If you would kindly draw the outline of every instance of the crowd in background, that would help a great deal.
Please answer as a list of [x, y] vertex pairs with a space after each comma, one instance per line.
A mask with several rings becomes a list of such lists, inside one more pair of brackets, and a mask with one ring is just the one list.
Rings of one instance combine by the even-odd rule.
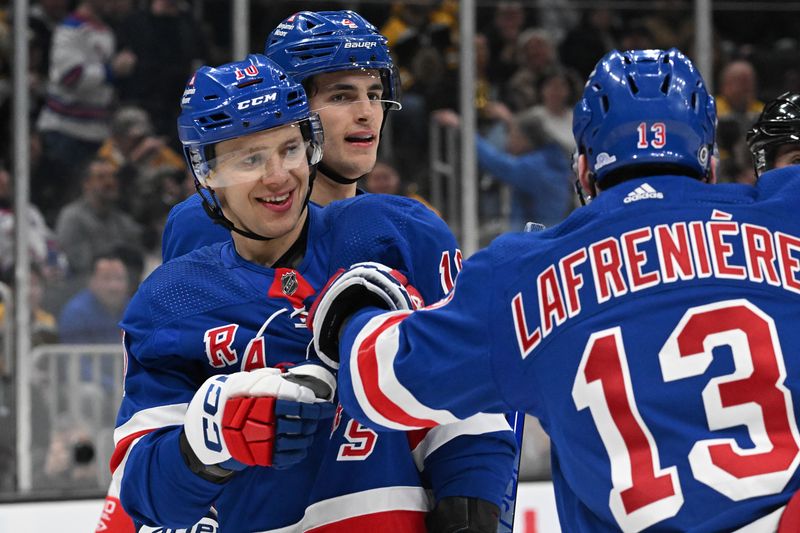
[[[185, 170], [175, 128], [180, 96], [189, 75], [201, 64], [218, 64], [230, 58], [230, 2], [165, 0], [32, 0], [29, 25], [32, 204], [25, 210], [31, 236], [33, 329], [37, 342], [105, 343], [118, 341], [117, 322], [143, 276], [160, 262], [160, 234], [169, 209], [195, 190]], [[572, 191], [572, 109], [584, 80], [600, 56], [610, 49], [677, 47], [693, 57], [693, 3], [685, 0], [639, 10], [611, 10], [598, 1], [593, 8], [575, 8], [569, 0], [532, 0], [525, 2], [478, 1], [475, 49], [477, 79], [475, 101], [478, 116], [478, 162], [486, 177], [480, 181], [481, 216], [497, 214], [495, 202], [501, 184], [512, 189], [510, 212], [504, 214], [507, 229], [520, 229], [526, 219], [553, 224], [575, 207]], [[429, 124], [455, 128], [458, 120], [458, 2], [454, 0], [396, 2], [251, 1], [251, 50], [263, 51], [263, 37], [287, 14], [300, 9], [357, 9], [387, 37], [402, 80], [402, 112], [393, 114], [387, 128], [382, 161], [362, 184], [368, 191], [429, 196]], [[719, 181], [754, 182], [754, 171], [743, 137], [766, 101], [787, 90], [800, 91], [800, 22], [777, 11], [757, 11], [742, 1], [742, 9], [714, 13], [714, 72], [702, 73], [715, 89], [718, 111]], [[13, 283], [13, 180], [10, 159], [15, 138], [11, 129], [11, 8], [9, 0], [0, 3], [0, 283]], [[547, 449], [527, 449], [525, 453], [546, 458]]]

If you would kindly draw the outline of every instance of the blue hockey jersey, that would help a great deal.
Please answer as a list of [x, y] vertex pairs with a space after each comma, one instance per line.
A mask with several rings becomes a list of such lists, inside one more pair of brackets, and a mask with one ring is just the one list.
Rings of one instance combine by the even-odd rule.
[[171, 208], [164, 226], [162, 237], [162, 261], [166, 262], [201, 247], [218, 242], [224, 242], [231, 239], [230, 232], [219, 224], [215, 223], [205, 212], [200, 194], [196, 192]]
[[[520, 408], [538, 417], [552, 439], [552, 469], [560, 520], [565, 532], [648, 531], [712, 532], [733, 531], [751, 524], [749, 531], [775, 531], [782, 508], [800, 485], [800, 436], [795, 402], [800, 399], [800, 166], [764, 174], [756, 187], [732, 184], [711, 186], [685, 177], [659, 176], [622, 183], [608, 190], [549, 231], [505, 235], [465, 262], [454, 291], [444, 300], [420, 311], [384, 313], [373, 308], [360, 311], [347, 325], [341, 343], [340, 402], [358, 420], [377, 429], [411, 429], [459, 420], [479, 411], [502, 412]], [[428, 371], [417, 370], [423, 360]]]
[[402, 270], [427, 300], [439, 299], [451, 288], [460, 256], [451, 233], [440, 219], [422, 205], [404, 198], [366, 195], [321, 208], [310, 205], [307, 250], [297, 269], [261, 267], [241, 259], [230, 241], [205, 247], [163, 264], [141, 285], [122, 322], [127, 361], [124, 396], [118, 417], [112, 466], [121, 484], [120, 501], [135, 521], [170, 527], [185, 527], [197, 521], [214, 504], [222, 531], [240, 532], [261, 531], [424, 531], [424, 515], [439, 498], [456, 495], [482, 498], [499, 504], [512, 470], [515, 451], [514, 438], [502, 416], [480, 414], [454, 426], [429, 431], [379, 435], [339, 411], [332, 425], [321, 425], [307, 459], [284, 470], [248, 467], [223, 485], [208, 482], [190, 472], [180, 455], [178, 441], [187, 405], [200, 385], [211, 375], [304, 362], [311, 337], [304, 321], [314, 296], [337, 268], [359, 261], [380, 260]]

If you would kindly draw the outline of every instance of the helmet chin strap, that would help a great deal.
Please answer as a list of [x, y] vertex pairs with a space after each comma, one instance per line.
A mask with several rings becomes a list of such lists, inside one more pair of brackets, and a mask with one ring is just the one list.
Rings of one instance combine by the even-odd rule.
[[345, 185], [350, 185], [359, 181], [363, 176], [353, 179], [344, 177], [339, 173], [334, 170], [323, 162], [321, 162], [317, 165], [321, 173], [322, 173], [328, 178], [337, 183]]
[[[234, 232], [250, 239], [261, 241], [270, 241], [277, 237], [265, 237], [249, 230], [236, 227], [234, 223], [225, 216], [218, 199], [213, 189], [204, 187], [197, 181], [195, 181], [195, 187], [202, 200], [202, 206], [207, 215], [216, 223], [221, 225], [229, 231]], [[303, 210], [307, 209], [310, 199], [317, 170], [316, 165], [312, 165], [310, 170], [308, 191], [303, 202]], [[211, 197], [210, 199], [201, 191], [206, 190]]]

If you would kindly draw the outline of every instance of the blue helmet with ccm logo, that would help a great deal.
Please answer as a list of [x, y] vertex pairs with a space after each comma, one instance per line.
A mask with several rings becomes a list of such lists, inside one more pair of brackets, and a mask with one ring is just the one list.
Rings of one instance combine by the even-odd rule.
[[359, 69], [374, 69], [380, 71], [384, 87], [383, 99], [397, 101], [400, 97], [399, 78], [390, 55], [386, 38], [370, 23], [356, 12], [348, 10], [338, 11], [301, 11], [282, 21], [268, 36], [265, 45], [265, 54], [276, 62], [292, 77], [302, 83], [312, 76], [323, 73]]
[[308, 163], [313, 166], [320, 161], [322, 154], [322, 130], [318, 117], [310, 112], [306, 95], [302, 86], [287, 76], [281, 68], [268, 58], [259, 54], [251, 54], [245, 60], [226, 64], [219, 67], [204, 66], [197, 70], [187, 84], [181, 100], [181, 113], [178, 119], [179, 138], [184, 148], [184, 154], [197, 181], [204, 187], [209, 173], [208, 162], [213, 156], [209, 149], [216, 143], [268, 129], [299, 122], [303, 138], [309, 142]]
[[676, 48], [665, 51], [659, 50], [611, 51], [600, 60], [587, 81], [582, 98], [575, 107], [573, 117], [573, 131], [579, 153], [586, 155], [590, 171], [601, 190], [622, 179], [620, 170], [646, 165], [652, 172], [686, 174], [701, 178], [708, 176], [715, 138], [716, 114], [714, 99], [708, 92], [701, 76], [687, 57]]

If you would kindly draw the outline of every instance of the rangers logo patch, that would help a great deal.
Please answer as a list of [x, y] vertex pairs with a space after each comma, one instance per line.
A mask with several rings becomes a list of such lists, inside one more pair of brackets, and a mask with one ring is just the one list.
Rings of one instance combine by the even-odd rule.
[[293, 271], [291, 271], [286, 273], [281, 276], [281, 280], [282, 292], [287, 296], [293, 295], [298, 288], [298, 283], [296, 273]]

